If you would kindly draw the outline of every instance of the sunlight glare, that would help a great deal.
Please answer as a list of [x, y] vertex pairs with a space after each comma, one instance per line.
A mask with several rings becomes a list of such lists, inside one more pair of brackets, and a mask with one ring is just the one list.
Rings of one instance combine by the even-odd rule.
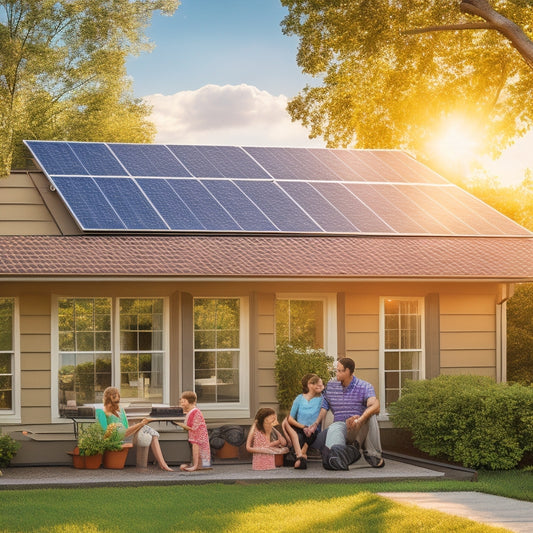
[[428, 148], [432, 158], [440, 163], [440, 165], [453, 169], [467, 170], [478, 158], [479, 142], [479, 135], [474, 125], [461, 117], [449, 117], [436, 132], [433, 138], [429, 143]]

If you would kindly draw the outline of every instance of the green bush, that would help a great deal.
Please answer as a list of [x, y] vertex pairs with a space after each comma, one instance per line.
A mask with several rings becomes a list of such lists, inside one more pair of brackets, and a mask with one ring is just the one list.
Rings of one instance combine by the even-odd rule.
[[431, 380], [407, 382], [400, 399], [388, 407], [394, 426], [409, 429], [413, 436], [415, 446], [433, 456], [445, 456], [468, 467], [495, 470], [506, 470], [515, 468], [522, 458], [525, 452], [533, 450], [533, 388], [515, 384], [497, 384], [490, 378], [475, 376], [440, 376]]
[[281, 411], [288, 412], [296, 396], [302, 392], [302, 385], [301, 381], [303, 376], [308, 373], [314, 373], [321, 377], [325, 385], [333, 376], [333, 357], [326, 355], [323, 350], [313, 349], [298, 346], [283, 342], [278, 345], [276, 349], [275, 375], [277, 386], [277, 398], [279, 405]]
[[0, 436], [0, 468], [4, 468], [8, 466], [11, 460], [16, 454], [21, 445], [17, 442], [9, 435]]

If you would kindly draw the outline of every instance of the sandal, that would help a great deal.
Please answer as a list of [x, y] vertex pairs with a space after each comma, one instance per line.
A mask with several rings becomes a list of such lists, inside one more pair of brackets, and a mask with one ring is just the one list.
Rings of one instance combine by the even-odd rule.
[[[297, 457], [295, 464], [295, 469], [299, 469], [303, 470], [307, 469], [307, 461], [305, 457], [301, 456], [299, 457]], [[299, 466], [296, 466], [296, 462], [300, 461], [298, 462], [300, 462]]]
[[385, 466], [385, 462], [383, 458], [382, 457], [378, 457], [367, 455], [365, 453], [365, 459], [369, 464], [371, 467], [376, 468], [382, 468]]

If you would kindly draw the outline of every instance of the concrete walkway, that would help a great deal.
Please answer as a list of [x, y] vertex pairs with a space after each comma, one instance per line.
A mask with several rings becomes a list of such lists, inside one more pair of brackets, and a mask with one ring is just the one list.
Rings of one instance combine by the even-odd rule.
[[466, 518], [498, 527], [502, 527], [514, 532], [525, 533], [533, 533], [533, 503], [516, 500], [508, 498], [475, 492], [437, 492], [433, 493], [381, 493], [379, 494], [396, 502], [404, 504], [410, 504]]
[[[250, 463], [216, 463], [212, 470], [189, 473], [179, 472], [164, 472], [153, 466], [143, 471], [130, 466], [120, 470], [79, 470], [69, 466], [45, 467], [11, 467], [5, 470], [0, 478], [0, 490], [53, 488], [166, 485], [218, 483], [257, 483], [304, 480], [310, 482], [354, 483], [371, 481], [443, 479], [444, 473], [388, 459], [383, 469], [372, 469], [363, 461], [359, 461], [346, 472], [325, 471], [318, 461], [310, 461], [308, 470], [296, 470], [292, 468], [278, 468], [272, 471], [253, 471]], [[392, 493], [382, 492], [382, 496], [404, 504], [411, 504], [452, 514], [520, 533], [533, 533], [533, 503], [521, 501], [473, 492], [425, 493]]]

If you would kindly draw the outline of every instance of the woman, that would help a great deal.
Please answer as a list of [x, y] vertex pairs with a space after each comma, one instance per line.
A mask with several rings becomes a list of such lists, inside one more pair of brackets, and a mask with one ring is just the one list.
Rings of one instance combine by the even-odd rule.
[[151, 448], [155, 458], [158, 463], [160, 468], [165, 471], [174, 471], [167, 464], [163, 457], [159, 442], [159, 433], [147, 425], [151, 420], [146, 418], [136, 424], [129, 426], [127, 418], [124, 409], [120, 407], [120, 393], [118, 389], [114, 387], [109, 387], [104, 390], [103, 396], [104, 410], [96, 409], [96, 416], [105, 431], [108, 425], [113, 424], [119, 424], [125, 428], [124, 438], [131, 436], [139, 431], [151, 437]]
[[302, 394], [298, 395], [293, 403], [289, 416], [283, 420], [282, 428], [292, 443], [297, 460], [293, 466], [297, 469], [307, 469], [307, 449], [315, 440], [320, 430], [319, 425], [317, 421], [319, 416], [322, 403], [322, 392], [324, 388], [323, 382], [319, 376], [315, 374], [306, 374], [302, 379]]

